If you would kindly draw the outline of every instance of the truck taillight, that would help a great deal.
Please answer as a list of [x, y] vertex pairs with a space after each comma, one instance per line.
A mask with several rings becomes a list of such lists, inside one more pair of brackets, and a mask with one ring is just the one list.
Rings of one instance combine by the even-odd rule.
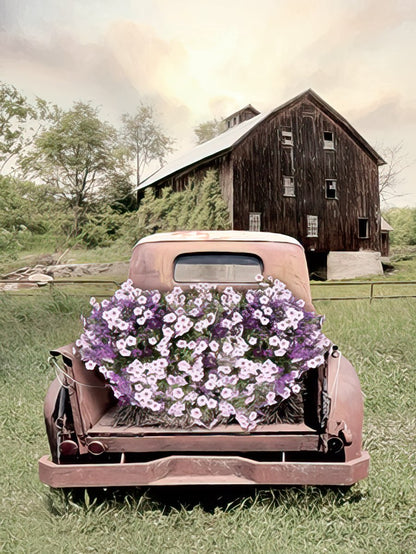
[[93, 441], [88, 444], [88, 450], [91, 454], [96, 455], [100, 455], [105, 452], [106, 448], [104, 444], [102, 442], [98, 441]]
[[78, 446], [76, 442], [72, 440], [64, 440], [64, 441], [60, 443], [59, 448], [60, 454], [63, 456], [73, 456], [77, 454], [78, 452]]

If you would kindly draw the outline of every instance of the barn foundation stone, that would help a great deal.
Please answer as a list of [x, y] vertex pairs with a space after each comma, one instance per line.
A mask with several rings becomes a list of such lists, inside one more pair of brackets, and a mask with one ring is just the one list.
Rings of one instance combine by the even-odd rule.
[[342, 251], [333, 251], [328, 253], [327, 262], [327, 280], [349, 279], [359, 277], [378, 275], [383, 275], [383, 271], [380, 252], [370, 251], [344, 252]]

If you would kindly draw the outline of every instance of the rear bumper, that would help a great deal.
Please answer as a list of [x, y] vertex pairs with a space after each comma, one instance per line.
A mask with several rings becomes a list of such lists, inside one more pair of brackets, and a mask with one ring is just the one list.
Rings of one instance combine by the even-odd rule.
[[148, 462], [138, 463], [98, 464], [76, 464], [60, 465], [53, 462], [46, 455], [39, 460], [39, 475], [42, 482], [54, 488], [91, 487], [154, 486], [179, 485], [344, 485], [351, 485], [367, 476], [369, 468], [369, 454], [362, 451], [361, 456], [351, 461], [342, 463], [302, 462], [260, 462], [237, 456], [187, 456], [175, 455]]

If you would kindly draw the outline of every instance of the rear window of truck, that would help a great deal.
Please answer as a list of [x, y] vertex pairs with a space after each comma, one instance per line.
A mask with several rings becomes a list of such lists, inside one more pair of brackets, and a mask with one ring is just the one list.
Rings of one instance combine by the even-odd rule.
[[203, 253], [192, 253], [179, 255], [174, 262], [174, 281], [181, 283], [195, 283], [199, 282], [218, 283], [255, 283], [255, 276], [263, 273], [263, 264], [260, 258], [253, 254], [237, 253], [215, 252], [205, 252]]

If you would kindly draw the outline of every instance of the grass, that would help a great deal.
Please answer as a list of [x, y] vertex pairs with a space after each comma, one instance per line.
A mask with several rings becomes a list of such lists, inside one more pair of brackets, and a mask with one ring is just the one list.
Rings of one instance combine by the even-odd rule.
[[324, 487], [237, 488], [215, 487], [112, 490], [86, 493], [80, 497], [48, 489], [38, 481], [36, 460], [49, 451], [42, 416], [43, 398], [53, 375], [47, 363], [48, 348], [71, 342], [80, 332], [79, 314], [88, 310], [87, 300], [56, 293], [37, 298], [0, 296], [0, 465], [0, 552], [12, 553], [163, 552], [173, 553], [220, 552], [240, 553], [357, 552], [411, 552], [416, 550], [415, 499], [415, 418], [416, 300], [379, 300], [370, 304], [365, 300], [338, 302], [320, 301], [316, 308], [326, 315], [325, 331], [357, 368], [365, 397], [365, 446], [371, 453], [371, 470], [369, 478], [348, 490]]

